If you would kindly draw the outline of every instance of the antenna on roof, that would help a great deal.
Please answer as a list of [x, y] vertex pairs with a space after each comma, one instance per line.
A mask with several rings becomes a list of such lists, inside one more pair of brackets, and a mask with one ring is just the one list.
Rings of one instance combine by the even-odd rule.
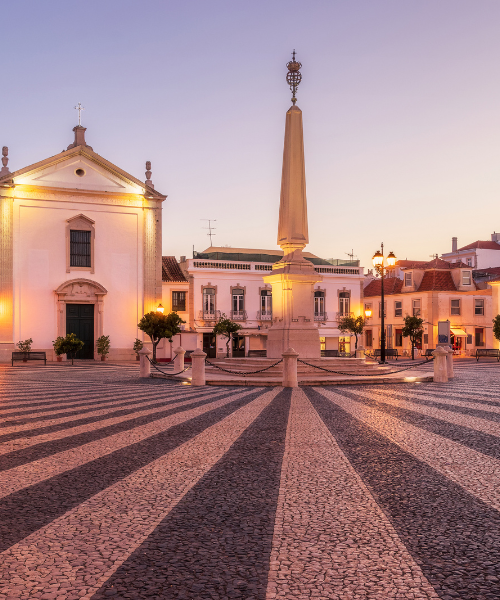
[[357, 258], [357, 255], [354, 255], [354, 252], [352, 248], [351, 253], [345, 253], [350, 259], [352, 261], [355, 259], [353, 258]]
[[434, 255], [430, 255], [428, 256], [432, 259], [438, 259], [438, 254], [432, 254]]
[[212, 246], [212, 236], [217, 235], [211, 232], [217, 228], [211, 226], [211, 223], [217, 221], [214, 219], [199, 219], [208, 222], [208, 227], [204, 227], [204, 229], [208, 229], [209, 233], [207, 234], [210, 238], [210, 246]]

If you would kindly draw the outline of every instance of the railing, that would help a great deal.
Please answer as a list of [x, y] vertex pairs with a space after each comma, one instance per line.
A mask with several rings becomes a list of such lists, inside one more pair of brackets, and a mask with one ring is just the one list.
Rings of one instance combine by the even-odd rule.
[[263, 321], [272, 321], [272, 312], [268, 311], [258, 311], [257, 314], [257, 319]]
[[336, 320], [338, 321], [343, 318], [349, 317], [353, 317], [356, 315], [352, 312], [337, 312], [336, 315]]
[[270, 264], [256, 264], [255, 266], [255, 270], [262, 271], [272, 271], [272, 265]]
[[251, 265], [248, 263], [240, 263], [218, 262], [200, 261], [196, 261], [192, 264], [195, 268], [218, 269], [224, 269], [247, 270], [251, 270]]
[[231, 319], [237, 321], [242, 321], [247, 319], [247, 314], [245, 310], [240, 310], [242, 311], [231, 311]]
[[209, 321], [215, 321], [219, 319], [220, 315], [220, 311], [216, 310], [212, 311], [205, 311], [201, 310], [203, 311], [199, 311], [199, 315], [198, 318], [202, 320]]
[[328, 319], [327, 313], [326, 312], [324, 313], [315, 313], [314, 316], [314, 320], [317, 321], [327, 321]]
[[342, 275], [358, 275], [361, 270], [357, 268], [327, 267], [315, 267], [315, 271], [319, 273], [344, 274]]

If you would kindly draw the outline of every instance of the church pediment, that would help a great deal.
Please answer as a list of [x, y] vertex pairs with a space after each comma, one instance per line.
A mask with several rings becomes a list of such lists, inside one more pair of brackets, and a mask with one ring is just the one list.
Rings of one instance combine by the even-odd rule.
[[91, 280], [79, 278], [67, 281], [60, 285], [55, 291], [59, 298], [64, 298], [65, 301], [82, 302], [92, 302], [99, 296], [107, 294], [107, 290], [100, 284]]

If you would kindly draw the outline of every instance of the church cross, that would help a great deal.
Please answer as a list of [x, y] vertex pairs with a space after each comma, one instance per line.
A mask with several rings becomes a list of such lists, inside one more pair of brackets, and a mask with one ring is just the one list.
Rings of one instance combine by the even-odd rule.
[[81, 126], [81, 111], [86, 109], [80, 104], [82, 103], [79, 102], [77, 106], [73, 107], [77, 110], [78, 110], [78, 125]]

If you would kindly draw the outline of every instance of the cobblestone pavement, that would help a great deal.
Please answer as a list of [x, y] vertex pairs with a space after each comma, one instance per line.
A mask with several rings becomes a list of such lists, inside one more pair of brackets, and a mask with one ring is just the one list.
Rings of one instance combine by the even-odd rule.
[[97, 364], [0, 367], [0, 600], [165, 599], [201, 600], [332, 599], [337, 600], [434, 599], [499, 600], [500, 590], [500, 366], [496, 362], [456, 362], [456, 379], [446, 384], [423, 383], [294, 389], [218, 387], [196, 388], [159, 379], [139, 380], [138, 367]]

